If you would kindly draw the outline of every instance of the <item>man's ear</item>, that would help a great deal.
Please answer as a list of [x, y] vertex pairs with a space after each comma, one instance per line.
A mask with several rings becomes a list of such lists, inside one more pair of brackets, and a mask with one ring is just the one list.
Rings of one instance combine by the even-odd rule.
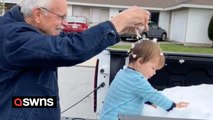
[[40, 23], [41, 22], [41, 18], [42, 14], [43, 14], [41, 9], [39, 8], [34, 8], [32, 11], [32, 17], [36, 23]]

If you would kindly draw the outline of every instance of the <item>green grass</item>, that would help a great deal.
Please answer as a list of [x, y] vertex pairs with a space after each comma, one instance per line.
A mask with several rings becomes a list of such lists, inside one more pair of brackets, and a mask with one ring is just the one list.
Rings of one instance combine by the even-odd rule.
[[[179, 44], [160, 44], [161, 49], [165, 52], [165, 51], [168, 52], [180, 52], [195, 53], [200, 53], [209, 54], [213, 54], [213, 48], [199, 47], [190, 47]], [[115, 45], [109, 48], [118, 49], [122, 49], [126, 50], [130, 49], [131, 45], [132, 44], [127, 44], [129, 45]]]
[[213, 54], [213, 48], [199, 47], [188, 47], [183, 45], [177, 44], [161, 44], [160, 46], [163, 51], [176, 52], [181, 52], [196, 53], [202, 53], [209, 54]]

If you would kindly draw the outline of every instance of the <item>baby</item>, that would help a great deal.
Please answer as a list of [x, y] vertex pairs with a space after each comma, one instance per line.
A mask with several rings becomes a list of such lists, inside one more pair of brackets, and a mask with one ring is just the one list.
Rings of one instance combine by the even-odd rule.
[[165, 58], [159, 46], [154, 42], [150, 40], [145, 40], [138, 42], [130, 49], [129, 54], [129, 66], [119, 71], [116, 75], [110, 86], [109, 90], [104, 103], [102, 111], [100, 120], [118, 120], [118, 114], [141, 115], [145, 102], [150, 102], [154, 106], [158, 106], [162, 108], [167, 111], [169, 111], [176, 107], [176, 108], [180, 108], [187, 107], [188, 103], [186, 102], [180, 102], [176, 103], [171, 100], [162, 94], [152, 87], [148, 80], [151, 77], [156, 74], [156, 70], [160, 69], [164, 66], [165, 62]]

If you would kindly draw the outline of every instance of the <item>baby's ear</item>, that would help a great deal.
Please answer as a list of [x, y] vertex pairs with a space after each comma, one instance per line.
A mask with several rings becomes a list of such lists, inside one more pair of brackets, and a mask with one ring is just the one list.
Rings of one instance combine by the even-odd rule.
[[141, 66], [144, 62], [142, 57], [141, 57], [137, 59], [137, 61]]

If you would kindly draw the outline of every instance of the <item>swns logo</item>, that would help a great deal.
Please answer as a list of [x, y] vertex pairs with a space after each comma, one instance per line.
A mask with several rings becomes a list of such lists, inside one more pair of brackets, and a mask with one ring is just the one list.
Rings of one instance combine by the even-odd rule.
[[34, 97], [30, 96], [31, 97], [27, 96], [28, 97], [20, 96], [13, 96], [12, 99], [12, 107], [15, 108], [56, 108], [57, 101], [55, 100], [57, 100], [55, 96], [47, 97], [37, 97], [39, 96]]

